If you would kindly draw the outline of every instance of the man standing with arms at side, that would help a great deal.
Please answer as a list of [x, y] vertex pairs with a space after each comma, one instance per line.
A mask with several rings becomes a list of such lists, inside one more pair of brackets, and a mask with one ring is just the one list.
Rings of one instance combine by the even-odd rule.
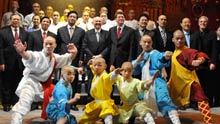
[[[75, 43], [73, 44], [77, 47], [78, 51], [76, 58], [72, 61], [72, 65], [77, 66], [82, 66], [83, 61], [82, 56], [83, 58], [82, 49], [82, 44], [85, 33], [85, 31], [77, 26], [75, 24], [78, 17], [78, 13], [75, 11], [70, 11], [67, 16], [68, 20], [68, 25], [65, 26], [58, 29], [56, 43], [57, 41], [57, 47], [56, 52], [60, 54], [68, 53], [66, 45], [70, 43]], [[80, 92], [78, 88], [77, 87], [78, 79], [78, 75], [76, 72], [76, 78], [74, 83], [72, 83], [73, 87], [73, 97], [75, 93], [79, 93]], [[78, 109], [75, 104], [72, 108], [74, 110], [78, 110]]]
[[110, 60], [110, 71], [115, 69], [116, 68], [121, 67], [121, 66], [123, 62], [132, 60], [133, 52], [135, 48], [136, 50], [134, 43], [134, 31], [133, 29], [129, 27], [124, 24], [125, 20], [125, 16], [123, 12], [119, 11], [121, 12], [116, 12], [115, 16], [116, 18], [117, 26], [113, 27], [109, 30], [110, 34], [111, 47]]
[[218, 60], [217, 42], [216, 33], [208, 29], [208, 17], [204, 16], [201, 16], [198, 21], [199, 29], [199, 30], [194, 33], [191, 38], [191, 48], [193, 48], [201, 52], [202, 52], [206, 53], [209, 57], [211, 61], [211, 63], [204, 68], [206, 69], [199, 70], [198, 69], [197, 74], [201, 83], [202, 88], [203, 88], [206, 95], [209, 99], [209, 103], [211, 107], [213, 104], [213, 98], [215, 93], [214, 90], [218, 83], [219, 83], [217, 79], [219, 74], [217, 74], [216, 67]]
[[2, 73], [2, 98], [3, 110], [6, 111], [10, 111], [11, 107], [11, 105], [13, 105], [18, 101], [18, 97], [15, 95], [15, 91], [22, 77], [22, 74], [24, 67], [22, 63], [20, 55], [16, 52], [13, 46], [14, 41], [20, 39], [24, 42], [27, 41], [27, 34], [24, 30], [23, 28], [19, 27], [21, 22], [21, 17], [20, 15], [15, 13], [11, 15], [10, 19], [11, 21], [11, 25], [1, 29], [0, 32], [0, 70]]

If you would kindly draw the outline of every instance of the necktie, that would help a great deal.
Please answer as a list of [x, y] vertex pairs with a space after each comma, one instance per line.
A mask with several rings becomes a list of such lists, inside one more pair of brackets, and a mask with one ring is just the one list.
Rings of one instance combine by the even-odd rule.
[[189, 33], [185, 33], [186, 42], [188, 47], [190, 47], [190, 37]]
[[96, 32], [97, 43], [98, 41], [99, 43], [100, 36], [99, 32]]
[[117, 34], [118, 38], [120, 38], [121, 33], [121, 29], [122, 28], [118, 27]]
[[72, 38], [74, 30], [73, 31], [73, 27], [70, 27], [69, 30], [70, 36], [70, 40]]
[[15, 40], [19, 40], [19, 36], [18, 33], [17, 28], [14, 29], [15, 33], [15, 37], [14, 35]]
[[163, 40], [164, 46], [165, 48], [166, 44], [166, 41], [167, 39], [165, 31], [161, 31], [161, 35]]
[[45, 31], [44, 30], [42, 37], [44, 42], [45, 38], [46, 40], [47, 35]]

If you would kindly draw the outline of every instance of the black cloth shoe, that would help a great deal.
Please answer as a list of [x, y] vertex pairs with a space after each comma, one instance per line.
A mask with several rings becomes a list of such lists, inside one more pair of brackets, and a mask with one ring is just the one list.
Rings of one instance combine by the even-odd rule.
[[77, 105], [72, 105], [71, 108], [73, 111], [79, 111], [78, 107], [75, 106]]
[[11, 108], [10, 105], [3, 105], [3, 111], [8, 112], [12, 109]]
[[198, 109], [197, 103], [191, 103], [190, 105], [190, 109], [191, 108], [195, 110], [199, 110]]

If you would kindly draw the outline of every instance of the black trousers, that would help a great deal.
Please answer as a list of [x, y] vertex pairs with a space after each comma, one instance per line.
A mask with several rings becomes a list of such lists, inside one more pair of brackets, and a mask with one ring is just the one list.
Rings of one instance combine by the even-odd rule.
[[15, 92], [20, 81], [22, 77], [23, 70], [19, 69], [14, 69], [12, 70], [6, 70], [3, 72], [2, 73], [2, 104], [5, 105], [13, 105], [18, 101], [18, 97], [15, 93]]

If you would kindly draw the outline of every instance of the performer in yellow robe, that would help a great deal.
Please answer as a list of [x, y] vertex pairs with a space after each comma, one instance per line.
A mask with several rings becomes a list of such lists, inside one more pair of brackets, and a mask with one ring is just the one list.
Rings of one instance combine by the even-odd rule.
[[104, 119], [105, 124], [112, 124], [113, 122], [113, 116], [114, 116], [118, 115], [118, 111], [117, 107], [112, 99], [110, 98], [112, 90], [112, 85], [114, 84], [114, 80], [110, 80], [110, 74], [108, 74], [105, 70], [107, 66], [104, 59], [102, 58], [95, 58], [91, 67], [91, 69], [94, 75], [91, 86], [90, 93], [94, 100], [87, 104], [86, 105], [84, 112], [84, 113], [81, 118], [80, 116], [79, 123], [80, 124], [93, 124], [97, 121], [101, 119]]
[[209, 60], [208, 56], [206, 54], [199, 52], [196, 50], [188, 48], [184, 46], [185, 42], [185, 38], [183, 32], [179, 30], [176, 30], [173, 35], [173, 39], [172, 39], [174, 43], [176, 48], [172, 57], [171, 70], [171, 75], [168, 83], [169, 87], [170, 93], [171, 98], [176, 105], [180, 107], [181, 106], [186, 106], [190, 104], [190, 101], [194, 101], [198, 103], [198, 106], [199, 110], [203, 116], [203, 120], [208, 124], [212, 124], [212, 119], [209, 106], [207, 97], [206, 97], [202, 88], [200, 85], [199, 80], [196, 74], [195, 69], [200, 67], [203, 64]]

